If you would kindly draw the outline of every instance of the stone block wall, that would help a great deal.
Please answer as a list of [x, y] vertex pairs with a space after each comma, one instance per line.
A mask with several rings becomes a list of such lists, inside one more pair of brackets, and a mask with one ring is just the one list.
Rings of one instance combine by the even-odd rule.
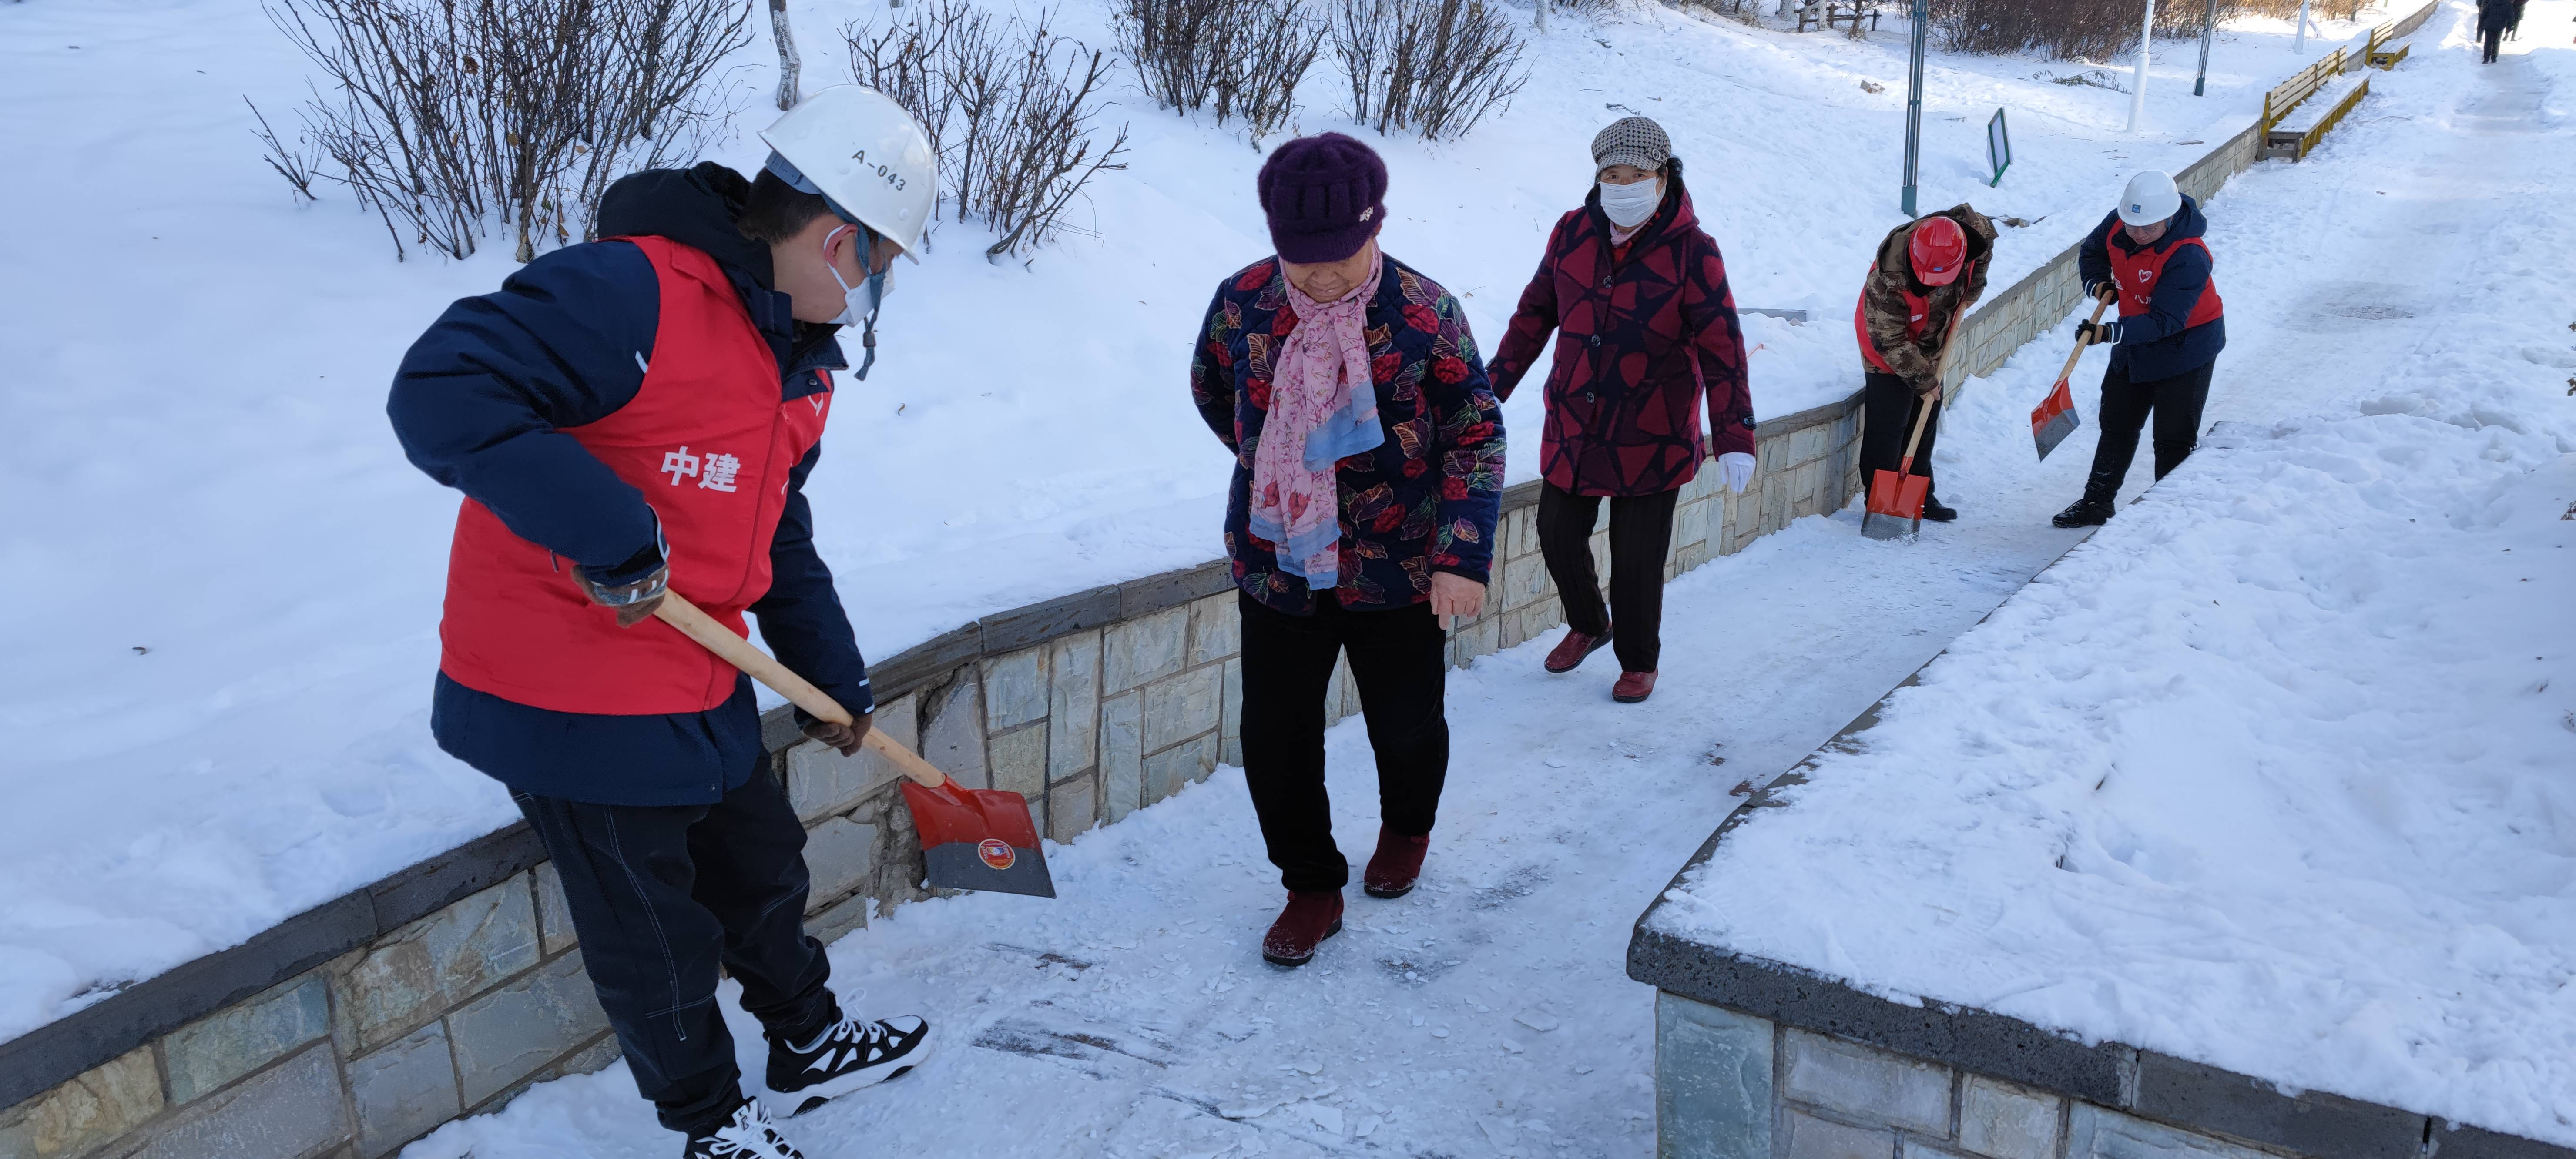
[[468, 894], [377, 938], [110, 1059], [0, 1114], [0, 1158], [47, 1159], [100, 1155], [186, 1159], [374, 1159], [452, 1119], [499, 1106], [535, 1082], [608, 1065], [617, 1052], [583, 969], [547, 865]]
[[2193, 1129], [1849, 1040], [1793, 1027], [1668, 992], [1657, 998], [1658, 1156], [1662, 1159], [2271, 1159], [2271, 1153], [2211, 1131]]

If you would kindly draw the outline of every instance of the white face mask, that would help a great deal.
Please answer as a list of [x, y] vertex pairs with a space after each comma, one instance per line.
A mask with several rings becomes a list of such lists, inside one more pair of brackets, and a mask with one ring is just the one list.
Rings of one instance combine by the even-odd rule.
[[[853, 376], [864, 381], [875, 357], [876, 338], [873, 329], [874, 320], [889, 289], [891, 267], [867, 272], [856, 286], [842, 278], [832, 257], [833, 244], [842, 233], [857, 228], [846, 225], [826, 236], [824, 246], [827, 269], [844, 292], [845, 310], [830, 321], [833, 325], [862, 327], [863, 333], [864, 361]], [[859, 248], [860, 265], [865, 271], [872, 254], [874, 236], [861, 230], [852, 242]]]
[[1661, 179], [1657, 177], [1625, 185], [1603, 182], [1598, 185], [1601, 206], [1611, 221], [1621, 229], [1634, 229], [1647, 221], [1659, 206], [1662, 198]]

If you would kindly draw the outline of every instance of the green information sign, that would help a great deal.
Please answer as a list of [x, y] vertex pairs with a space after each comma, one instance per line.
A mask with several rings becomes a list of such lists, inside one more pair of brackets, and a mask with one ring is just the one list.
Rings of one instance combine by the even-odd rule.
[[1990, 164], [1993, 172], [1990, 187], [1997, 186], [2012, 160], [2005, 111], [2000, 106], [1989, 123], [1987, 132]]

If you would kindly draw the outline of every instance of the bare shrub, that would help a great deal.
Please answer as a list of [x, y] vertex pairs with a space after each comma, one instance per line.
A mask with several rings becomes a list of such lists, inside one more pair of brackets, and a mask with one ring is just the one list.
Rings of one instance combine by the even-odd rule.
[[1296, 90], [1321, 52], [1323, 23], [1308, 14], [1302, 0], [1123, 0], [1117, 19], [1119, 49], [1136, 69], [1141, 87], [1163, 107], [1181, 110], [1212, 109], [1220, 125], [1240, 118], [1255, 148], [1264, 138], [1290, 126], [1294, 118]]
[[314, 169], [317, 163], [308, 137], [300, 136], [296, 147], [289, 147], [282, 142], [253, 102], [245, 96], [244, 101], [251, 109], [260, 126], [255, 135], [264, 147], [263, 160], [307, 201], [319, 200], [310, 188], [318, 176]]
[[1033, 252], [1067, 229], [1063, 214], [1091, 179], [1103, 170], [1121, 169], [1127, 133], [1122, 125], [1104, 148], [1096, 140], [1096, 119], [1110, 65], [1104, 53], [1053, 32], [1045, 11], [1032, 22], [999, 21], [967, 0], [937, 0], [914, 16], [881, 29], [857, 21], [843, 28], [853, 78], [888, 95], [920, 120], [940, 161], [941, 195], [957, 219], [981, 218], [1001, 237], [986, 250], [989, 258]]
[[406, 238], [459, 259], [471, 255], [494, 220], [513, 228], [518, 261], [532, 260], [539, 245], [590, 236], [598, 197], [617, 175], [690, 157], [731, 112], [713, 79], [721, 57], [747, 43], [747, 8], [725, 0], [262, 0], [271, 20], [320, 68], [329, 83], [300, 108], [306, 132], [334, 168], [324, 173], [381, 215], [402, 257]]
[[1412, 129], [1427, 141], [1462, 136], [1486, 115], [1504, 107], [1529, 77], [1521, 62], [1523, 44], [1504, 12], [1479, 0], [1340, 0], [1330, 28], [1330, 41], [1350, 80], [1353, 118], [1384, 133], [1391, 127]]
[[[2135, 49], [2142, 9], [2128, 4], [2070, 3], [2065, 0], [1931, 0], [1931, 28], [1939, 46], [1950, 51], [1984, 54], [2008, 54], [2034, 51], [2053, 59], [2106, 60]], [[2197, 37], [2208, 9], [2203, 5], [2185, 1], [2158, 5], [2156, 33], [2160, 37]], [[2219, 17], [2224, 20], [2247, 7], [2246, 0], [2220, 0]]]

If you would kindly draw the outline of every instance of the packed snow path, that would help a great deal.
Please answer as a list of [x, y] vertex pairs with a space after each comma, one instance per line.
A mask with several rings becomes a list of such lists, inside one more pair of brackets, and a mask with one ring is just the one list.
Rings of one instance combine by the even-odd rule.
[[[912, 905], [835, 946], [839, 988], [864, 1011], [926, 1013], [941, 1029], [940, 1053], [915, 1074], [792, 1123], [808, 1155], [1643, 1155], [1652, 1152], [1650, 1001], [1621, 971], [1629, 921], [1734, 802], [1728, 787], [1786, 769], [2076, 541], [2045, 518], [2076, 494], [2092, 448], [2091, 427], [2034, 470], [2022, 417], [2062, 358], [2070, 324], [1970, 391], [1943, 437], [1941, 493], [1967, 516], [1909, 546], [1861, 540], [1852, 511], [1808, 521], [1675, 583], [1669, 597], [1663, 686], [1646, 706], [1611, 705], [1606, 655], [1569, 678], [1539, 672], [1546, 639], [1482, 661], [1450, 684], [1456, 760], [1422, 889], [1394, 903], [1351, 892], [1346, 927], [1306, 969], [1285, 973], [1259, 962], [1256, 941], [1281, 900], [1235, 771], [1055, 852], [1061, 901], [985, 896]], [[2264, 423], [2306, 414], [2352, 414], [2390, 390], [2373, 368], [2424, 343], [2474, 280], [2512, 276], [2511, 239], [2478, 232], [2564, 160], [2535, 133], [2554, 131], [2552, 74], [2517, 57], [2485, 74], [2441, 43], [2449, 12], [2422, 34], [2421, 52], [2309, 163], [2248, 173], [2214, 203], [2212, 240], [2232, 329], [2208, 418]], [[454, 1124], [408, 1151], [412, 1159], [662, 1155], [670, 1149], [621, 1067], [540, 1087], [498, 1116]], [[1360, 858], [1375, 834], [1373, 776], [1362, 731], [1351, 721], [1329, 740], [1339, 839]], [[2534, 5], [2534, 25], [2563, 26], [2569, 4]], [[2088, 425], [2099, 356], [2078, 370]], [[2144, 455], [2122, 498], [2132, 502], [2147, 483]]]

